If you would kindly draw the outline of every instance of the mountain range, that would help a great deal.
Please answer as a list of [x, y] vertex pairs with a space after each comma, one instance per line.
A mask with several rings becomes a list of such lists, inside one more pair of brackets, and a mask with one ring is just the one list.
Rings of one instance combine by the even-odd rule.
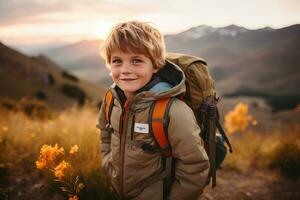
[[231, 93], [240, 90], [248, 90], [262, 92], [273, 95], [278, 94], [299, 94], [300, 92], [295, 83], [299, 82], [300, 74], [300, 57], [299, 53], [300, 43], [300, 25], [295, 25], [280, 29], [265, 28], [256, 30], [249, 30], [242, 27], [232, 25], [222, 28], [214, 28], [206, 26], [201, 26], [193, 28], [179, 34], [165, 36], [168, 50], [200, 56], [207, 60], [211, 72], [216, 81], [217, 87], [222, 94]]
[[[171, 52], [176, 52], [198, 56], [206, 60], [208, 64], [209, 70], [216, 82], [216, 86], [218, 94], [225, 97], [248, 96], [261, 97], [267, 100], [275, 110], [280, 109], [293, 108], [300, 103], [300, 90], [297, 88], [300, 83], [300, 23], [290, 26], [278, 29], [267, 27], [260, 29], [252, 30], [242, 27], [234, 25], [219, 28], [203, 25], [191, 28], [180, 33], [164, 36], [166, 44], [167, 50]], [[105, 63], [99, 54], [99, 49], [103, 41], [98, 40], [94, 41], [83, 41], [41, 52], [45, 56], [28, 57], [1, 44], [0, 60], [5, 62], [0, 64], [0, 70], [7, 69], [9, 65], [17, 67], [24, 66], [23, 72], [31, 71], [28, 69], [36, 66], [37, 72], [44, 75], [35, 76], [33, 73], [29, 79], [33, 80], [47, 77], [46, 69], [58, 71], [53, 73], [58, 80], [64, 80], [67, 76], [62, 76], [62, 74], [71, 74], [83, 83], [82, 79], [102, 85], [99, 90], [103, 92], [103, 88], [111, 84], [111, 80], [108, 69], [105, 67]], [[27, 77], [23, 74], [18, 77]], [[1, 79], [4, 75], [1, 71]], [[16, 81], [13, 85], [17, 85]], [[92, 96], [96, 94], [91, 93]]]
[[[300, 94], [300, 91], [295, 83], [299, 83], [300, 77], [300, 50], [300, 25], [296, 24], [291, 26], [279, 29], [274, 29], [267, 27], [261, 29], [253, 30], [248, 29], [234, 25], [218, 28], [203, 25], [191, 28], [181, 33], [169, 35], [165, 35], [166, 46], [168, 51], [176, 52], [194, 55], [201, 57], [207, 61], [210, 71], [216, 82], [218, 92], [223, 95], [233, 93], [240, 90], [255, 91], [272, 95], [283, 94]], [[108, 71], [105, 67], [104, 62], [98, 52], [102, 41], [82, 41], [74, 44], [65, 46], [52, 50], [43, 53], [66, 69], [85, 79], [104, 84], [109, 83]]]

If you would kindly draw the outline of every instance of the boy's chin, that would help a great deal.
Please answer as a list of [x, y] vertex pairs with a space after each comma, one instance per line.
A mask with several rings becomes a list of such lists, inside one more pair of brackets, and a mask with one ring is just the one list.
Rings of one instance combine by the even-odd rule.
[[133, 89], [123, 88], [125, 89], [120, 88], [122, 89], [124, 93], [134, 93], [139, 89]]
[[134, 93], [140, 89], [142, 87], [130, 86], [130, 84], [122, 84], [117, 86], [121, 89], [122, 89], [123, 92]]

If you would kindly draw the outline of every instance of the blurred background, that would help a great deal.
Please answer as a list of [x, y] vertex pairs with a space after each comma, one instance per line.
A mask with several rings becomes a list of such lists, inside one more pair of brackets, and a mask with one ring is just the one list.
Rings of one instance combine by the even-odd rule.
[[[131, 20], [139, 20], [149, 22], [163, 33], [168, 51], [195, 55], [207, 60], [209, 70], [216, 83], [216, 88], [221, 100], [219, 104], [221, 119], [228, 131], [233, 126], [239, 127], [229, 132], [235, 153], [227, 156], [222, 168], [218, 172], [218, 186], [213, 191], [209, 186], [205, 190], [202, 199], [299, 199], [300, 153], [300, 89], [300, 2], [296, 0], [244, 0], [217, 1], [189, 0], [184, 1], [132, 0], [0, 0], [0, 199], [107, 199], [111, 198], [107, 182], [99, 169], [101, 159], [97, 152], [99, 132], [96, 128], [98, 108], [105, 92], [112, 82], [103, 60], [99, 54], [99, 48], [106, 35], [116, 23]], [[54, 144], [64, 149], [64, 154], [54, 154], [58, 161], [64, 159], [69, 161], [69, 173], [64, 176], [67, 180], [59, 179], [52, 173], [56, 166], [54, 161], [40, 170], [35, 161], [43, 158], [43, 153], [55, 151]], [[76, 156], [67, 152], [77, 144]], [[41, 151], [42, 145], [53, 145], [46, 151]], [[60, 189], [70, 187], [67, 191]]]

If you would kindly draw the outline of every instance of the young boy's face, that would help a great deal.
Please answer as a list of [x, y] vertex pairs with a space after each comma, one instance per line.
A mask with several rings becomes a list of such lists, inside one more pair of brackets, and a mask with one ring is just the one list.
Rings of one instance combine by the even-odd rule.
[[123, 90], [127, 98], [131, 98], [135, 92], [147, 84], [150, 80], [153, 74], [159, 70], [154, 69], [152, 62], [149, 58], [142, 54], [126, 53], [119, 50], [116, 50], [112, 52], [111, 58], [110, 65], [112, 76], [113, 81]]

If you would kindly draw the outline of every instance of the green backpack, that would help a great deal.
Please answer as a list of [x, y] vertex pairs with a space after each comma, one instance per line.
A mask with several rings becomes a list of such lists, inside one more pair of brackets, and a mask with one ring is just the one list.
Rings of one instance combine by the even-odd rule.
[[[210, 75], [208, 70], [207, 63], [202, 59], [198, 57], [188, 55], [173, 53], [167, 53], [167, 59], [177, 65], [183, 70], [186, 77], [186, 92], [183, 99], [192, 109], [196, 118], [201, 131], [200, 136], [205, 141], [205, 146], [210, 162], [210, 173], [209, 178], [212, 178], [212, 187], [216, 187], [216, 170], [218, 169], [225, 158], [227, 151], [227, 149], [223, 142], [226, 142], [229, 148], [230, 153], [232, 153], [232, 147], [219, 121], [219, 113], [217, 105], [219, 99], [216, 96], [214, 81]], [[216, 132], [218, 128], [219, 133]]]

